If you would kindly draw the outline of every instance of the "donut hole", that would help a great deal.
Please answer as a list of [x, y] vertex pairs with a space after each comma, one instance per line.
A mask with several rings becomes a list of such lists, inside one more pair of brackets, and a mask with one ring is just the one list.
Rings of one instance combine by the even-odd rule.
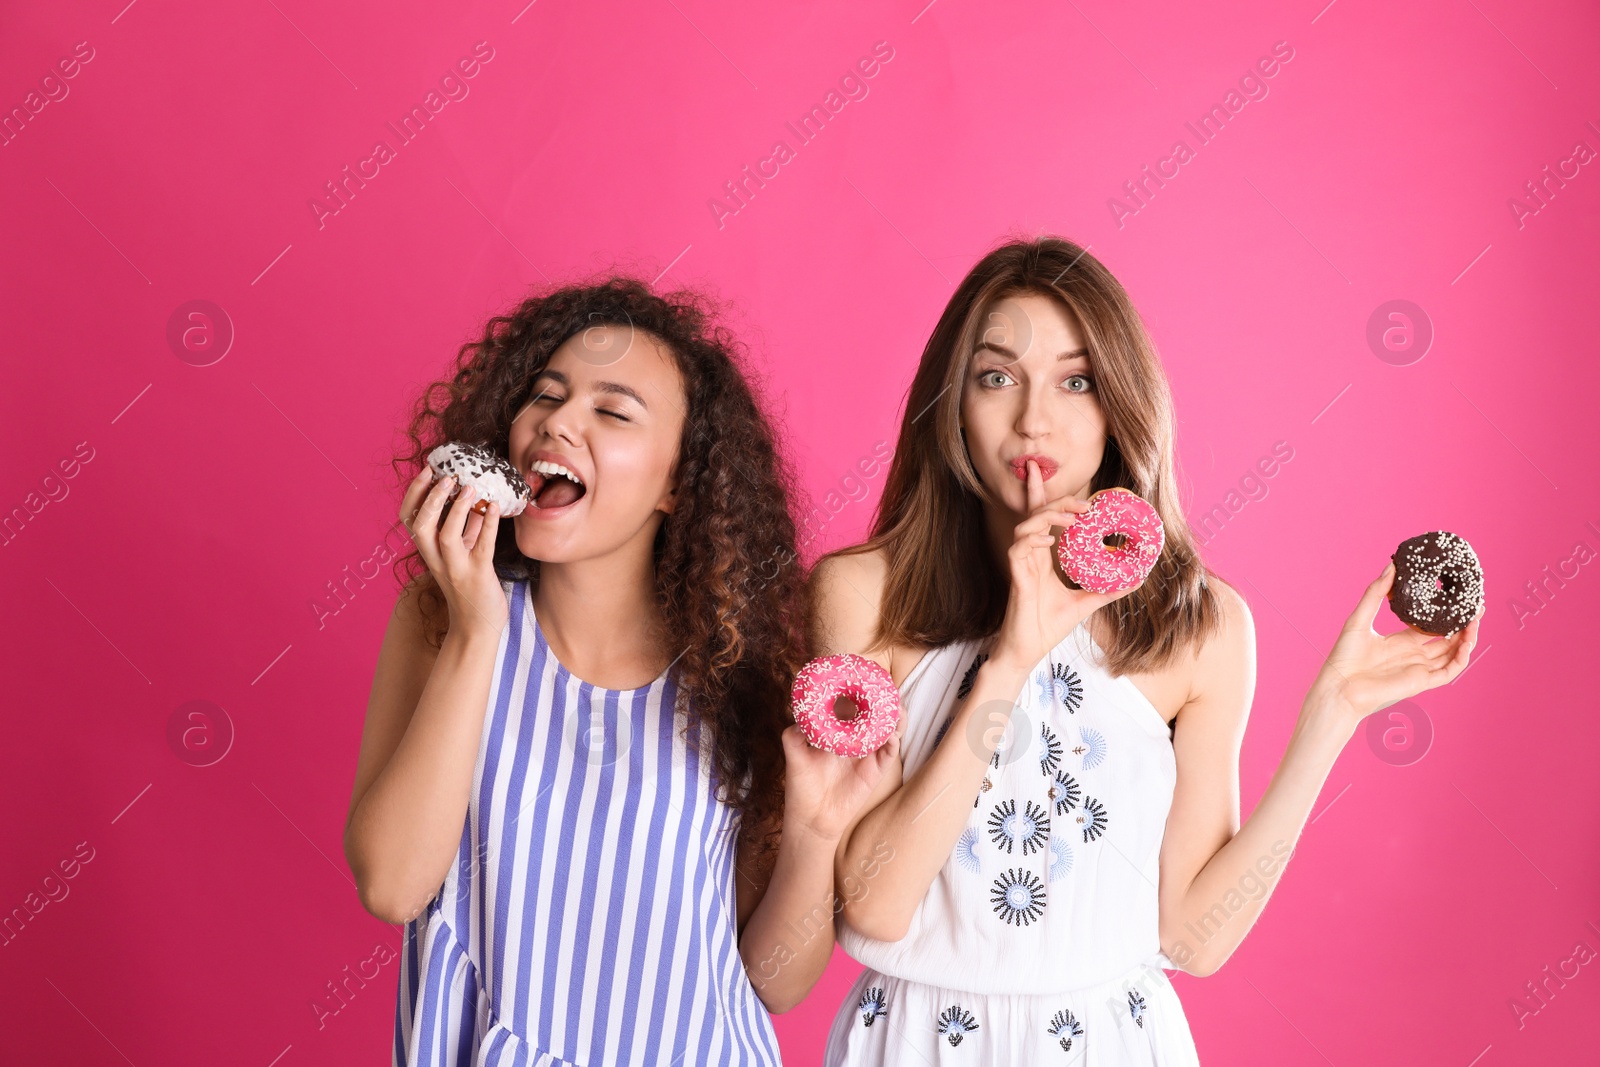
[[1435, 603], [1447, 602], [1456, 596], [1460, 588], [1459, 578], [1448, 572], [1442, 572], [1434, 577], [1431, 601]]
[[1107, 548], [1114, 551], [1124, 551], [1131, 547], [1131, 540], [1126, 533], [1114, 532], [1104, 536], [1101, 543]]
[[849, 692], [843, 692], [836, 697], [832, 706], [832, 712], [839, 721], [846, 722], [856, 718], [861, 712], [861, 706]]

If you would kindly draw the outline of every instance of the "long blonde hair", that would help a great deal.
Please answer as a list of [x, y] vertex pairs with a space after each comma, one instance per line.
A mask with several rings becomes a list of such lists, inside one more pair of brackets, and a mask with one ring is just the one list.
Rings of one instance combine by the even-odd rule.
[[828, 555], [884, 550], [888, 565], [875, 644], [934, 647], [995, 633], [1003, 621], [1010, 580], [988, 548], [983, 506], [987, 493], [972, 464], [959, 428], [962, 387], [991, 307], [1004, 297], [1034, 292], [1056, 300], [1074, 316], [1083, 334], [1108, 428], [1104, 456], [1089, 491], [1121, 486], [1136, 493], [1157, 509], [1165, 528], [1165, 545], [1155, 568], [1139, 589], [1105, 607], [1113, 637], [1106, 647], [1108, 669], [1116, 675], [1158, 669], [1185, 648], [1198, 647], [1220, 623], [1221, 605], [1177, 499], [1171, 390], [1137, 311], [1117, 279], [1082, 247], [1056, 236], [1008, 240], [983, 257], [957, 287], [927, 342], [909, 392], [896, 447], [868, 541]]

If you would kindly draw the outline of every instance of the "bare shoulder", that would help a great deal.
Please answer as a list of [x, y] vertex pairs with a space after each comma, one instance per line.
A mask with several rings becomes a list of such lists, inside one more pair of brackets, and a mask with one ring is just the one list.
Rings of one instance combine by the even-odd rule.
[[1208, 575], [1207, 581], [1216, 593], [1221, 609], [1220, 625], [1206, 639], [1196, 653], [1191, 699], [1219, 690], [1235, 690], [1241, 685], [1253, 686], [1255, 655], [1255, 634], [1253, 616], [1245, 599], [1235, 588], [1214, 575]]
[[809, 576], [810, 634], [813, 650], [820, 655], [848, 652], [864, 655], [888, 668], [891, 661], [891, 649], [870, 650], [877, 632], [882, 594], [888, 569], [887, 553], [880, 549], [830, 555], [818, 562]]
[[1236, 640], [1254, 635], [1253, 617], [1247, 602], [1235, 588], [1215, 576], [1210, 576], [1207, 583], [1214, 586], [1222, 606], [1223, 625], [1221, 633], [1226, 640]]
[[847, 550], [821, 559], [811, 573], [813, 582], [821, 581], [831, 588], [839, 583], [850, 583], [868, 593], [874, 602], [880, 594], [888, 569], [887, 551], [879, 549]]

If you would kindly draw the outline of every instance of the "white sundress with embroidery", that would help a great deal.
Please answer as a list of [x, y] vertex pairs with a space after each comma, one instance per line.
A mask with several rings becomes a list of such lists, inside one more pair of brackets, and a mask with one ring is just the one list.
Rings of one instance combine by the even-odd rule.
[[[1192, 1067], [1200, 1062], [1186, 1018], [1166, 971], [1177, 969], [1160, 947], [1158, 931], [1159, 852], [1177, 776], [1168, 724], [1129, 678], [1111, 676], [1085, 621], [1040, 662], [1025, 685], [978, 794], [967, 825], [899, 942], [877, 941], [838, 921], [838, 943], [865, 967], [832, 1024], [824, 1056], [827, 1067], [1061, 1063], [1095, 1067]], [[961, 736], [946, 737], [950, 717], [971, 686], [988, 641], [966, 641], [926, 653], [900, 687], [906, 731], [901, 744], [907, 778], [943, 743], [961, 743]]]

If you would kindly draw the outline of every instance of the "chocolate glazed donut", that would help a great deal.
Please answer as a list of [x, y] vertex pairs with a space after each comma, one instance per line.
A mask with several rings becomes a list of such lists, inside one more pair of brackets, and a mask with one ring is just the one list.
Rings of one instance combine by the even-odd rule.
[[1450, 636], [1470, 622], [1484, 604], [1484, 575], [1474, 550], [1464, 538], [1446, 531], [1433, 531], [1404, 540], [1392, 555], [1396, 570], [1388, 598], [1392, 610], [1401, 621], [1422, 633], [1439, 636]]

